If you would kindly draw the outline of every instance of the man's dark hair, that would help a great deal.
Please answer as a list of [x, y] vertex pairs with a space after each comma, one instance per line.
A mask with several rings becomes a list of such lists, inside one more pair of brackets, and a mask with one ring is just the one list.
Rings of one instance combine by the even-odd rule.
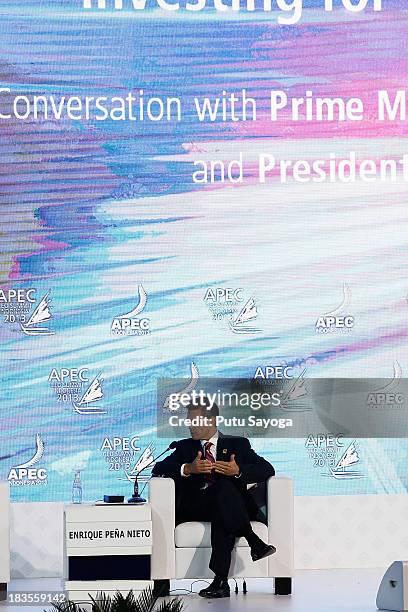
[[217, 417], [219, 414], [219, 410], [218, 405], [214, 402], [210, 409], [210, 402], [207, 397], [202, 398], [198, 399], [194, 403], [193, 401], [187, 405], [187, 411], [200, 410], [204, 416], [213, 417]]

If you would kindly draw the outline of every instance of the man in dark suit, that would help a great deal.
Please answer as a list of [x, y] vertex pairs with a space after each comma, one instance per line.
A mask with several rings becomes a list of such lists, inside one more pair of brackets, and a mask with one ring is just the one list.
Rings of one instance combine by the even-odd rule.
[[246, 438], [224, 436], [218, 430], [215, 423], [219, 412], [215, 404], [209, 410], [209, 403], [205, 400], [199, 404], [189, 404], [188, 409], [188, 418], [193, 420], [197, 417], [205, 417], [198, 425], [190, 426], [191, 438], [179, 441], [176, 450], [169, 456], [155, 465], [153, 469], [153, 475], [173, 478], [176, 483], [176, 523], [191, 521], [211, 521], [211, 540], [212, 552], [209, 566], [216, 576], [209, 587], [199, 592], [200, 596], [210, 598], [229, 597], [230, 593], [228, 577], [235, 538], [241, 536], [245, 537], [250, 547], [252, 559], [256, 561], [274, 553], [275, 547], [264, 542], [253, 532], [250, 521], [255, 519], [258, 509], [247, 489], [247, 484], [264, 482], [276, 472], [271, 464], [254, 452]]

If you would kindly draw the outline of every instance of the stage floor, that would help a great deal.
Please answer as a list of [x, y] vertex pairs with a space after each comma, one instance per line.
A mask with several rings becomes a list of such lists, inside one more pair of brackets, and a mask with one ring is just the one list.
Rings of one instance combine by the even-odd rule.
[[[272, 580], [256, 579], [248, 580], [248, 592], [245, 596], [241, 592], [237, 595], [233, 592], [234, 580], [229, 580], [232, 591], [230, 599], [214, 600], [204, 600], [196, 594], [184, 594], [181, 590], [176, 593], [181, 595], [185, 603], [185, 612], [201, 612], [205, 610], [213, 612], [229, 611], [234, 612], [264, 612], [270, 610], [281, 612], [342, 612], [346, 611], [359, 612], [376, 611], [375, 600], [377, 588], [386, 569], [354, 570], [319, 570], [298, 571], [294, 580], [292, 596], [274, 596], [272, 592]], [[57, 579], [37, 579], [35, 580], [13, 580], [9, 587], [9, 591], [61, 591], [61, 581]], [[0, 606], [1, 612], [19, 612], [23, 607], [2, 602]], [[190, 589], [191, 581], [173, 581], [171, 589]], [[46, 606], [37, 606], [31, 605], [23, 608], [32, 612], [42, 612]], [[200, 582], [193, 585], [194, 590], [204, 589], [205, 584]], [[238, 582], [241, 590], [241, 581]]]

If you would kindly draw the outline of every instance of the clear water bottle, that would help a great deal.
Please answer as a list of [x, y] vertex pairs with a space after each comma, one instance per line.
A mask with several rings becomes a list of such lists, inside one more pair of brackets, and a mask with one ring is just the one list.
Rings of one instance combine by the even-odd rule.
[[72, 490], [72, 503], [75, 504], [81, 504], [82, 502], [82, 489], [81, 474], [80, 470], [76, 470], [73, 483]]

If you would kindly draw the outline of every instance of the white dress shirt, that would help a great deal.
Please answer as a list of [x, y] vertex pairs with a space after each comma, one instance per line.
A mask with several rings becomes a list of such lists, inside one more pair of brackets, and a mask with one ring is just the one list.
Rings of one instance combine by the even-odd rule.
[[[217, 431], [210, 439], [206, 440], [200, 440], [202, 448], [203, 456], [204, 459], [205, 457], [205, 451], [204, 447], [207, 442], [210, 442], [212, 445], [209, 449], [216, 460], [217, 446], [219, 436], [219, 432]], [[190, 477], [189, 473], [188, 475], [184, 473], [184, 466], [187, 464], [183, 464], [181, 467], [181, 475], [184, 477]]]

